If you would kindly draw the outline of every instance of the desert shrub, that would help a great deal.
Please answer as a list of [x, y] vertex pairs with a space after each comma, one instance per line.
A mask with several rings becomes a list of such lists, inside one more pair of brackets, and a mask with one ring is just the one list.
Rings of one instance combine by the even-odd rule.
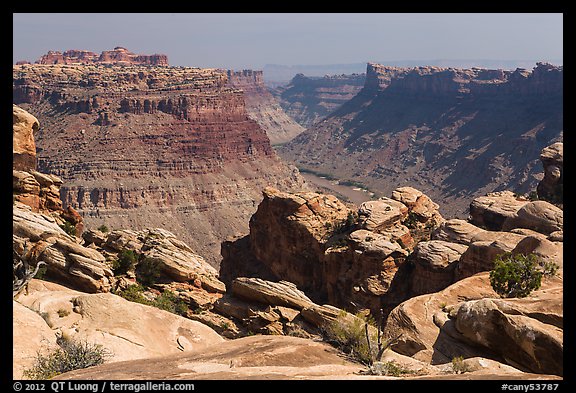
[[109, 232], [109, 228], [104, 224], [103, 224], [97, 228], [100, 231], [104, 233], [105, 233]]
[[402, 367], [402, 366], [397, 363], [393, 361], [386, 362], [375, 362], [371, 365], [366, 373], [371, 375], [390, 376], [399, 377], [405, 374], [411, 373], [411, 371]]
[[69, 371], [81, 369], [102, 364], [110, 356], [110, 352], [98, 344], [93, 344], [83, 341], [77, 341], [66, 339], [58, 339], [59, 347], [47, 354], [38, 353], [35, 362], [31, 368], [24, 370], [23, 377], [30, 379], [43, 380], [52, 378], [58, 375]]
[[492, 287], [496, 293], [503, 297], [511, 298], [528, 296], [532, 291], [541, 287], [541, 281], [543, 276], [553, 276], [556, 272], [559, 266], [554, 263], [541, 260], [534, 254], [513, 254], [508, 252], [497, 256], [494, 262], [494, 267], [490, 274], [490, 282]]
[[155, 259], [147, 257], [138, 263], [136, 271], [136, 278], [138, 282], [145, 286], [151, 286], [157, 283], [160, 277], [161, 273], [161, 267]]
[[138, 284], [128, 286], [125, 290], [117, 291], [114, 293], [129, 301], [148, 305], [152, 305], [152, 303], [149, 299], [145, 297], [143, 293], [144, 291], [144, 287]]
[[45, 265], [40, 266], [37, 271], [34, 277], [35, 279], [44, 280], [48, 269], [48, 265], [43, 264]]
[[112, 266], [112, 270], [115, 276], [125, 274], [134, 268], [138, 260], [138, 255], [135, 251], [127, 249], [122, 249], [118, 254], [118, 258], [113, 262]]
[[57, 312], [57, 314], [58, 314], [60, 318], [62, 318], [69, 315], [71, 313], [67, 310], [63, 309], [59, 309]]
[[68, 221], [64, 221], [64, 223], [60, 225], [60, 228], [64, 230], [67, 234], [74, 237], [75, 235], [76, 237], [76, 229], [74, 225]]
[[470, 370], [468, 366], [464, 361], [464, 359], [462, 356], [458, 356], [453, 358], [451, 364], [452, 362], [452, 367], [453, 371], [455, 374], [459, 374], [467, 372], [471, 371]]
[[370, 341], [373, 345], [369, 346], [366, 336], [366, 323], [374, 325], [373, 319], [361, 313], [356, 314], [353, 319], [343, 310], [336, 319], [323, 327], [323, 331], [324, 339], [331, 344], [345, 353], [364, 364], [371, 364], [376, 357], [377, 353], [377, 334], [370, 334]]
[[188, 306], [184, 301], [171, 291], [166, 290], [153, 301], [152, 305], [160, 309], [165, 310], [178, 315], [186, 316], [188, 310]]

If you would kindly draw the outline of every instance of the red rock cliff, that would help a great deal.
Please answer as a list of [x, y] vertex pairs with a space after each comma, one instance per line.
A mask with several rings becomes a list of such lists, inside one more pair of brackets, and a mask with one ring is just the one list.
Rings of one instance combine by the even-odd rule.
[[13, 99], [35, 115], [44, 125], [37, 137], [39, 167], [45, 172], [57, 175], [66, 182], [60, 193], [65, 206], [70, 205], [83, 214], [88, 228], [105, 224], [109, 227], [163, 227], [178, 234], [212, 263], [217, 264], [220, 244], [225, 237], [248, 233], [247, 220], [255, 210], [263, 187], [274, 184], [282, 189], [298, 189], [302, 187], [302, 180], [295, 169], [287, 168], [276, 156], [264, 131], [247, 115], [243, 90], [227, 87], [227, 73], [212, 69], [126, 66], [92, 65], [52, 65], [14, 66]]

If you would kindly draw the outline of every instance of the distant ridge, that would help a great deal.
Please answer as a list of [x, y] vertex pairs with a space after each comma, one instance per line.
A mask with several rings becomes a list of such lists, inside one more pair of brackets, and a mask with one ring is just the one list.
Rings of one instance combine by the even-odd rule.
[[[362, 73], [366, 71], [366, 62], [358, 62], [360, 63], [336, 64], [310, 65], [292, 65], [266, 64], [263, 68], [264, 76], [264, 80], [267, 85], [274, 87], [278, 85], [288, 83], [295, 75], [300, 73], [306, 76], [317, 76]], [[434, 59], [430, 60], [402, 60], [374, 61], [372, 62], [388, 66], [405, 67], [426, 66], [468, 68], [476, 67], [482, 68], [512, 70], [519, 68], [531, 69], [535, 63], [543, 61], [559, 66], [563, 64], [563, 59], [508, 60], [482, 59]]]

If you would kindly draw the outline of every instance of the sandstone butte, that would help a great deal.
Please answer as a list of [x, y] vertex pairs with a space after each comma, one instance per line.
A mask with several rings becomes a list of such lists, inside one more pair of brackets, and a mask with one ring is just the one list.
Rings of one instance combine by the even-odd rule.
[[99, 55], [93, 52], [85, 50], [68, 50], [63, 52], [55, 51], [50, 51], [35, 62], [37, 64], [92, 64], [96, 63], [103, 64], [144, 65], [163, 66], [168, 66], [168, 60], [167, 56], [163, 54], [143, 55], [135, 54], [122, 47], [116, 47], [112, 50], [104, 51]]
[[[263, 199], [250, 220], [248, 236], [222, 244], [223, 261], [219, 273], [174, 234], [162, 229], [84, 230], [76, 224], [76, 235], [66, 233], [59, 227], [65, 217], [77, 217], [52, 201], [66, 183], [53, 175], [44, 175], [24, 153], [32, 153], [25, 143], [14, 143], [14, 157], [26, 156], [25, 165], [14, 169], [13, 250], [34, 265], [41, 260], [48, 264], [47, 279], [61, 283], [34, 280], [15, 294], [13, 312], [13, 372], [16, 379], [33, 362], [35, 351], [55, 348], [58, 337], [82, 339], [101, 344], [112, 353], [106, 364], [61, 375], [57, 379], [479, 379], [559, 381], [563, 376], [563, 214], [561, 201], [530, 201], [507, 192], [491, 193], [470, 202], [474, 214], [469, 221], [443, 218], [435, 201], [414, 187], [398, 187], [387, 197], [355, 207], [346, 205], [332, 196], [309, 192], [290, 193], [270, 187], [263, 189]], [[326, 324], [338, 318], [356, 322], [355, 312], [368, 310], [375, 316], [381, 308], [384, 313], [384, 338], [393, 340], [382, 361], [395, 363], [405, 371], [401, 376], [366, 375], [366, 367], [350, 360], [318, 338]], [[526, 299], [499, 299], [487, 282], [493, 256], [505, 252], [533, 254], [558, 264], [559, 271]], [[109, 292], [125, 290], [135, 283], [134, 271], [115, 276], [111, 266], [123, 248], [146, 254], [160, 269], [159, 282], [145, 292], [152, 299], [169, 290], [186, 302], [188, 309], [183, 317], [146, 305], [131, 303]], [[14, 138], [31, 141], [43, 126], [29, 114], [14, 105]], [[542, 165], [562, 174], [562, 146], [555, 145], [542, 153]], [[467, 372], [456, 374], [450, 360], [462, 355]], [[546, 178], [547, 190], [561, 185], [562, 176], [553, 176], [554, 184]], [[555, 160], [551, 164], [548, 152], [553, 149]]]
[[[386, 197], [399, 185], [412, 185], [440, 203], [441, 213], [451, 217], [466, 218], [470, 200], [490, 192], [508, 190], [521, 194], [533, 191], [542, 178], [539, 156], [544, 148], [562, 140], [563, 130], [563, 67], [539, 62], [533, 69], [497, 70], [478, 68], [464, 69], [426, 66], [405, 68], [368, 63], [363, 87], [356, 95], [292, 140], [278, 149], [278, 153], [286, 160], [305, 170], [327, 174], [339, 179], [353, 180]], [[296, 93], [315, 89], [313, 82], [300, 77], [294, 84], [306, 85], [298, 90], [294, 85], [282, 94], [294, 91], [294, 98], [279, 96], [285, 109], [294, 100], [293, 110], [297, 110], [307, 100]], [[551, 182], [560, 175], [552, 163], [545, 175]], [[552, 146], [550, 151], [543, 153], [553, 159], [555, 150]], [[544, 184], [542, 190], [550, 189]]]
[[[27, 64], [13, 66], [13, 102], [35, 115], [43, 126], [35, 134], [39, 171], [57, 176], [65, 182], [60, 190], [63, 206], [71, 206], [82, 215], [86, 229], [96, 228], [103, 224], [111, 228], [142, 229], [148, 227], [161, 227], [175, 233], [212, 264], [218, 267], [221, 239], [243, 235], [248, 231], [248, 221], [262, 197], [261, 190], [269, 184], [287, 191], [304, 189], [304, 182], [297, 170], [284, 164], [275, 153], [265, 132], [247, 113], [245, 91], [232, 87], [225, 70], [89, 62], [85, 64]], [[233, 73], [233, 83], [240, 84], [243, 79]]]

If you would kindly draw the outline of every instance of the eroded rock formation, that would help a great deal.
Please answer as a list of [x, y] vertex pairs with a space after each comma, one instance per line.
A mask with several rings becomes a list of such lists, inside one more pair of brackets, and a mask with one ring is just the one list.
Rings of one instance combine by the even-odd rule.
[[36, 134], [38, 168], [43, 172], [57, 176], [65, 182], [59, 191], [64, 207], [71, 206], [82, 215], [86, 229], [95, 228], [103, 224], [114, 229], [129, 228], [162, 227], [174, 233], [215, 266], [219, 263], [220, 242], [228, 236], [238, 236], [248, 232], [248, 220], [262, 197], [261, 190], [270, 185], [285, 190], [303, 190], [305, 186], [296, 169], [284, 165], [274, 152], [264, 131], [246, 112], [244, 91], [227, 86], [227, 72], [214, 69], [103, 65], [97, 63], [84, 65], [23, 65], [13, 67], [13, 101], [35, 114], [42, 126]]
[[67, 50], [63, 52], [55, 51], [50, 51], [35, 62], [37, 64], [95, 64], [93, 63], [108, 64], [139, 65], [168, 66], [168, 59], [166, 55], [162, 54], [145, 55], [135, 54], [122, 47], [116, 47], [112, 50], [104, 51], [99, 55], [97, 53], [86, 50]]

